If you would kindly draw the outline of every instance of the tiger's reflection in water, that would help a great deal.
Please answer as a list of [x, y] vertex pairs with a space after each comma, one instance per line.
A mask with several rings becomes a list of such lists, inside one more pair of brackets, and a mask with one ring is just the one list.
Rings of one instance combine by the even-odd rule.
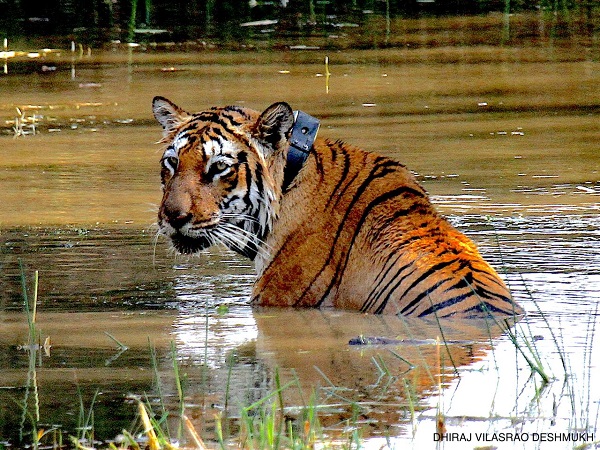
[[[213, 430], [215, 413], [225, 416], [224, 408], [227, 404], [227, 418], [239, 418], [241, 409], [272, 394], [277, 389], [276, 370], [280, 378], [279, 385], [292, 384], [283, 391], [285, 407], [305, 406], [314, 390], [320, 405], [331, 405], [320, 410], [319, 418], [322, 426], [334, 428], [355, 417], [363, 425], [363, 437], [403, 433], [410, 422], [410, 402], [418, 410], [428, 407], [430, 397], [437, 394], [438, 382], [444, 387], [456, 378], [456, 372], [486, 357], [494, 339], [503, 332], [498, 325], [482, 320], [430, 320], [381, 315], [370, 315], [338, 310], [251, 308], [236, 302], [223, 314], [219, 314], [215, 303], [220, 294], [206, 279], [200, 280], [189, 277], [175, 285], [176, 290], [186, 293], [180, 301], [181, 312], [173, 327], [178, 354], [188, 376], [188, 401], [192, 406], [187, 413], [200, 429]], [[356, 340], [368, 343], [364, 345], [350, 345]], [[295, 409], [289, 412], [292, 420], [299, 410]]]

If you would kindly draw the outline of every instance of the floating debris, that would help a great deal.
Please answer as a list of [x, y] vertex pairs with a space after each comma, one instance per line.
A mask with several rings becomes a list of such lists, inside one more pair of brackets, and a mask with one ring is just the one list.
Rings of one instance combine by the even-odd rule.
[[17, 115], [14, 120], [13, 133], [14, 133], [13, 137], [15, 138], [28, 135], [36, 135], [36, 124], [41, 116], [34, 114], [30, 116], [26, 116], [26, 109], [17, 107], [16, 109]]
[[583, 192], [593, 194], [599, 193], [595, 189], [579, 185], [575, 188]]
[[288, 74], [291, 72], [288, 70], [279, 70], [278, 73], [283, 74]]
[[396, 339], [392, 338], [373, 336], [359, 336], [354, 338], [349, 339], [348, 344], [353, 346], [362, 345], [398, 345], [403, 343], [403, 340]]
[[241, 27], [250, 27], [267, 26], [274, 25], [278, 23], [278, 20], [270, 20], [266, 19], [268, 20], [262, 20], [247, 22], [240, 24]]
[[478, 102], [478, 106], [481, 107], [487, 107], [488, 105], [488, 103], [486, 102]]
[[294, 45], [289, 47], [290, 50], [320, 50], [320, 47], [318, 46], [297, 45], [296, 45]]
[[372, 103], [366, 102], [368, 103], [362, 103], [362, 106], [365, 107], [373, 107], [377, 106], [376, 103]]
[[358, 28], [360, 24], [344, 22], [342, 23], [330, 23], [329, 25], [336, 28]]
[[99, 102], [79, 102], [81, 103], [76, 103], [75, 106], [78, 110], [81, 107], [98, 107], [103, 105], [103, 103]]
[[136, 34], [155, 35], [169, 33], [169, 32], [170, 31], [163, 29], [162, 29], [140, 28], [142, 29], [135, 29], [132, 31]]
[[103, 86], [99, 83], [90, 82], [86, 83], [79, 83], [79, 88], [97, 88]]

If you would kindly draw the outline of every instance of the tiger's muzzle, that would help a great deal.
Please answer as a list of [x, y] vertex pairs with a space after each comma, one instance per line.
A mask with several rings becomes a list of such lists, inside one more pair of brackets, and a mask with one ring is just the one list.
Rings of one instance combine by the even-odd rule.
[[209, 218], [198, 223], [191, 212], [186, 214], [170, 211], [167, 207], [160, 210], [158, 221], [161, 233], [168, 237], [176, 251], [183, 254], [193, 254], [214, 245], [214, 241], [209, 234], [219, 225], [219, 215], [216, 213], [211, 214]]

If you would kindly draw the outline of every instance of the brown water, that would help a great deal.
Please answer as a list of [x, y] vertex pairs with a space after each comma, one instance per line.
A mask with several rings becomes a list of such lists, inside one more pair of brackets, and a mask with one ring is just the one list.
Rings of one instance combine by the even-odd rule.
[[[344, 428], [353, 413], [349, 401], [356, 402], [361, 433], [375, 446], [387, 435], [397, 447], [432, 447], [437, 408], [446, 415], [448, 431], [568, 432], [597, 430], [600, 391], [591, 381], [598, 377], [598, 342], [594, 333], [600, 289], [600, 87], [600, 63], [566, 49], [450, 48], [444, 49], [353, 51], [329, 54], [331, 77], [324, 77], [324, 52], [197, 54], [96, 54], [81, 60], [52, 56], [47, 61], [9, 62], [9, 75], [0, 78], [0, 322], [0, 442], [19, 443], [19, 431], [30, 429], [18, 404], [39, 405], [42, 427], [60, 426], [66, 433], [77, 434], [81, 397], [86, 412], [93, 408], [96, 440], [113, 439], [123, 428], [133, 429], [136, 397], [163, 398], [176, 430], [177, 399], [170, 343], [175, 342], [177, 359], [186, 377], [186, 412], [206, 440], [214, 439], [214, 414], [230, 414], [233, 432], [241, 408], [275, 390], [275, 368], [283, 380], [302, 384], [285, 391], [289, 407], [303, 404], [315, 388], [323, 405], [322, 420], [329, 433]], [[337, 312], [253, 310], [246, 305], [254, 275], [250, 262], [219, 248], [190, 259], [170, 255], [152, 227], [160, 196], [158, 158], [160, 130], [151, 117], [150, 104], [153, 95], [164, 95], [192, 111], [215, 105], [238, 104], [260, 109], [280, 99], [323, 120], [320, 134], [394, 156], [416, 171], [438, 206], [456, 226], [477, 241], [486, 257], [502, 272], [529, 315], [517, 328], [534, 337], [542, 362], [557, 380], [542, 390], [509, 340], [479, 323], [442, 323], [447, 345], [439, 368], [438, 324]], [[29, 354], [22, 346], [27, 342], [27, 323], [23, 308], [19, 260], [24, 265], [31, 297], [33, 272], [39, 270], [38, 327], [52, 345], [48, 355], [39, 351], [34, 397]], [[350, 346], [347, 341], [361, 335], [404, 340], [388, 346]], [[17, 106], [24, 114], [23, 136], [12, 138]], [[153, 370], [148, 343], [156, 347], [158, 368]], [[557, 347], [568, 361], [564, 370]], [[56, 66], [54, 71], [42, 71], [42, 65]], [[110, 335], [128, 347], [121, 350]]]

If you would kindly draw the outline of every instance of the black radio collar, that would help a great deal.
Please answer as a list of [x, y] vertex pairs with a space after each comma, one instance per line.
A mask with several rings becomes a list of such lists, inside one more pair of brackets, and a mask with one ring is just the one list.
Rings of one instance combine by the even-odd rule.
[[286, 165], [284, 171], [283, 192], [287, 191], [291, 183], [303, 166], [309, 154], [317, 135], [320, 124], [319, 120], [301, 111], [294, 111], [295, 120], [289, 141], [290, 145], [287, 156]]

